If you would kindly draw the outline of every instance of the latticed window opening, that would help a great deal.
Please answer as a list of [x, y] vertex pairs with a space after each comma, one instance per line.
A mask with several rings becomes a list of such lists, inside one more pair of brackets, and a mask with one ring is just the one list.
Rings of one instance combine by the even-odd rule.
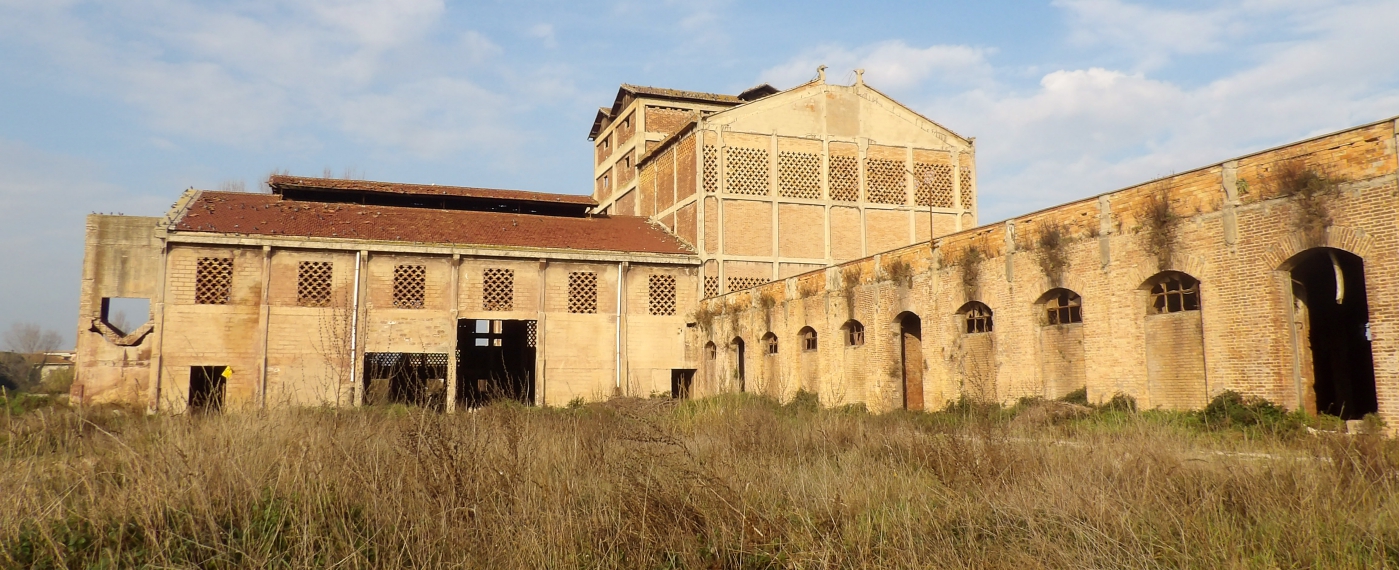
[[769, 195], [768, 151], [763, 149], [736, 147], [726, 147], [727, 157], [727, 168], [726, 189], [728, 193], [751, 195]]
[[842, 328], [845, 338], [846, 345], [850, 347], [855, 347], [862, 346], [865, 341], [865, 330], [863, 324], [857, 321], [851, 320]]
[[970, 201], [964, 198], [972, 195], [972, 174], [971, 170], [968, 166], [964, 165], [959, 169], [960, 187], [961, 192], [964, 197], [963, 203], [969, 205]]
[[423, 308], [425, 303], [426, 277], [426, 270], [424, 265], [396, 265], [394, 271], [393, 294], [393, 305], [398, 308], [418, 309]]
[[195, 286], [195, 303], [200, 304], [228, 304], [231, 298], [232, 276], [232, 258], [202, 257], [197, 259]]
[[528, 320], [526, 323], [526, 332], [527, 346], [533, 348], [537, 346], [538, 327], [536, 320]]
[[597, 313], [597, 275], [593, 272], [570, 272], [568, 284], [568, 313]]
[[765, 354], [769, 356], [776, 356], [778, 353], [778, 340], [775, 334], [769, 332], [762, 338]]
[[782, 197], [810, 199], [821, 199], [820, 178], [820, 156], [815, 154], [792, 152], [779, 152], [778, 168], [779, 172], [779, 192]]
[[816, 331], [810, 327], [804, 327], [799, 333], [803, 351], [816, 351], [818, 347], [818, 339]]
[[718, 276], [706, 276], [704, 279], [704, 283], [705, 297], [714, 297], [720, 295], [720, 281]]
[[768, 279], [757, 277], [727, 277], [728, 287], [730, 292], [743, 290], [759, 286], [769, 281]]
[[332, 263], [325, 261], [301, 261], [298, 265], [297, 305], [312, 307], [325, 307], [330, 305], [332, 292]]
[[1069, 290], [1060, 290], [1045, 303], [1047, 321], [1048, 325], [1062, 325], [1082, 322], [1081, 309], [1081, 296]]
[[676, 278], [671, 275], [651, 275], [648, 279], [648, 290], [649, 312], [653, 315], [674, 315], [676, 308]]
[[703, 147], [703, 184], [704, 192], [710, 194], [714, 194], [718, 192], [719, 167], [718, 164], [718, 148], [709, 144]]
[[482, 309], [489, 311], [513, 311], [513, 287], [514, 269], [486, 268], [483, 273]]
[[857, 202], [859, 198], [859, 186], [858, 159], [855, 157], [830, 155], [829, 178], [830, 196], [832, 200], [851, 202]]
[[947, 164], [914, 163], [914, 173], [917, 181], [916, 198], [918, 205], [945, 208], [950, 208], [954, 207], [953, 186], [953, 167]]
[[973, 303], [963, 312], [966, 334], [973, 334], [993, 332], [993, 315], [991, 310], [985, 305], [981, 303]]
[[1199, 310], [1200, 304], [1198, 287], [1199, 282], [1190, 276], [1182, 274], [1172, 274], [1165, 277], [1153, 286], [1150, 293], [1149, 314], [1160, 314]]
[[906, 179], [903, 162], [883, 159], [866, 159], [866, 174], [868, 198], [870, 202], [889, 204], [903, 204], [907, 202], [906, 189]]

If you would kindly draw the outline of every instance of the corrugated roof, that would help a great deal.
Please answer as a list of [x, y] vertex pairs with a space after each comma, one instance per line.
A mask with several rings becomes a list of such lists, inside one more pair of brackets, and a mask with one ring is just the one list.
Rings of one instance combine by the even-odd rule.
[[267, 182], [275, 193], [280, 193], [281, 189], [290, 187], [409, 195], [462, 197], [556, 204], [573, 204], [585, 206], [596, 206], [597, 202], [588, 195], [556, 194], [513, 190], [419, 184], [396, 183], [386, 182], [272, 175]]
[[694, 251], [675, 236], [639, 217], [627, 216], [572, 218], [509, 213], [427, 209], [287, 200], [268, 194], [202, 191], [171, 227], [170, 231], [350, 239], [440, 244], [498, 246], [641, 253], [694, 255]]

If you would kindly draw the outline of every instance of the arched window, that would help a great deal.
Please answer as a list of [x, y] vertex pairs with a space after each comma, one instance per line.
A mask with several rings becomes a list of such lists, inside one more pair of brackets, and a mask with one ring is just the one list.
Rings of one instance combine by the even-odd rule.
[[1159, 274], [1153, 281], [1150, 291], [1149, 302], [1147, 310], [1148, 314], [1161, 314], [1200, 310], [1199, 284], [1198, 280], [1186, 274], [1172, 271]]
[[769, 356], [774, 356], [778, 354], [778, 340], [775, 334], [769, 332], [763, 336], [762, 340], [763, 340], [765, 354]]
[[1078, 294], [1070, 290], [1061, 288], [1051, 290], [1042, 297], [1042, 307], [1046, 315], [1045, 325], [1064, 325], [1082, 322], [1081, 308], [1082, 300]]
[[705, 353], [706, 359], [712, 361], [716, 359], [717, 355], [717, 349], [715, 344], [712, 341], [705, 344]]
[[990, 308], [983, 303], [973, 301], [966, 304], [958, 313], [964, 321], [964, 329], [967, 334], [975, 334], [988, 333], [993, 331], [993, 314]]
[[799, 336], [803, 352], [804, 351], [816, 351], [818, 348], [818, 337], [816, 331], [810, 326], [802, 328], [799, 332]]
[[851, 320], [841, 327], [844, 334], [846, 347], [858, 347], [863, 345], [865, 341], [864, 327], [859, 321]]

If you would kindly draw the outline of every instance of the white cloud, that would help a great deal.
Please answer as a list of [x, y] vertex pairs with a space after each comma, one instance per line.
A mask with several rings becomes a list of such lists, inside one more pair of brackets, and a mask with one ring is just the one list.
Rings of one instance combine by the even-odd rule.
[[[1399, 35], [1393, 34], [1393, 22], [1399, 22], [1399, 3], [1388, 1], [1357, 2], [1320, 10], [1308, 3], [1262, 2], [1196, 12], [1165, 12], [1110, 0], [1068, 0], [1058, 3], [1072, 16], [1076, 41], [1126, 45], [1139, 38], [1144, 46], [1129, 71], [1102, 67], [1064, 68], [1043, 74], [1037, 85], [1021, 89], [1011, 84], [1019, 71], [992, 67], [985, 52], [970, 46], [908, 46], [894, 41], [852, 48], [819, 47], [764, 72], [763, 78], [791, 84], [811, 78], [817, 63], [827, 62], [836, 70], [865, 65], [867, 82], [891, 92], [924, 113], [966, 135], [977, 136], [982, 218], [988, 222], [1223, 160], [1257, 149], [1399, 114], [1399, 71], [1391, 55], [1399, 52]], [[1220, 49], [1240, 49], [1231, 34], [1253, 24], [1243, 21], [1266, 14], [1279, 40], [1249, 43], [1249, 61], [1191, 85], [1163, 78], [1171, 68], [1149, 69], [1169, 62], [1171, 56]]]
[[990, 80], [992, 68], [986, 59], [990, 52], [986, 49], [955, 45], [936, 45], [925, 48], [913, 48], [898, 39], [852, 49], [832, 45], [822, 46], [808, 51], [785, 63], [765, 70], [759, 74], [762, 80], [784, 87], [795, 85], [813, 79], [818, 65], [828, 65], [828, 79], [838, 81], [855, 69], [865, 69], [865, 81], [896, 89], [915, 86], [931, 78], [950, 84], [976, 84]]
[[557, 46], [557, 42], [555, 32], [553, 25], [545, 23], [539, 23], [530, 27], [527, 34], [531, 37], [539, 39], [546, 48], [553, 48]]
[[[214, 7], [185, 0], [135, 0], [110, 7], [108, 14], [79, 5], [57, 4], [41, 8], [0, 6], [0, 33], [13, 32], [10, 41], [40, 48], [88, 90], [111, 93], [142, 110], [152, 128], [166, 135], [247, 147], [264, 147], [271, 141], [303, 140], [309, 128], [339, 124], [371, 145], [430, 158], [471, 147], [491, 149], [496, 141], [472, 135], [490, 132], [490, 128], [465, 128], [457, 137], [433, 134], [448, 126], [461, 126], [463, 117], [476, 117], [493, 124], [504, 119], [506, 98], [489, 93], [480, 78], [491, 72], [480, 67], [501, 55], [502, 49], [476, 30], [457, 33], [454, 41], [431, 41], [445, 10], [443, 0], [298, 0], [276, 4], [237, 4]], [[424, 131], [423, 117], [437, 117], [441, 128]], [[369, 124], [390, 136], [378, 137], [360, 126]], [[352, 116], [370, 107], [379, 112], [373, 117]], [[431, 91], [408, 90], [405, 85], [430, 85]], [[420, 136], [391, 136], [414, 132]], [[429, 92], [443, 97], [429, 100]]]

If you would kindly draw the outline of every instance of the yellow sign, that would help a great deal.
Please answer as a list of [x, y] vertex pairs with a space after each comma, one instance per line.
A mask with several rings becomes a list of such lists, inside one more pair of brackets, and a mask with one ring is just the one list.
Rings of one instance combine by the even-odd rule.
[[222, 374], [222, 376], [226, 379], [231, 378], [231, 376], [233, 372], [231, 367], [226, 367]]

